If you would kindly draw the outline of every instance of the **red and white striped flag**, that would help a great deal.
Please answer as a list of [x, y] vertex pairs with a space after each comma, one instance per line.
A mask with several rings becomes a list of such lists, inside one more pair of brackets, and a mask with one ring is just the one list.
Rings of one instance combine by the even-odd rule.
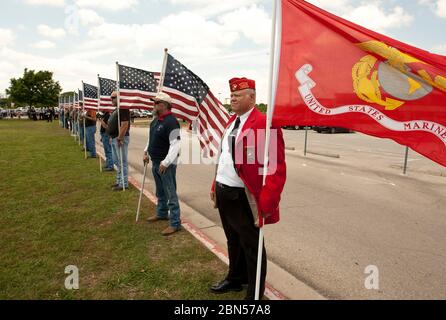
[[192, 122], [196, 121], [199, 129], [197, 133], [203, 153], [211, 156], [218, 154], [218, 150], [225, 128], [230, 117], [228, 112], [218, 99], [212, 93], [204, 81], [183, 65], [168, 53], [164, 79], [162, 86], [162, 91], [167, 93], [173, 98], [173, 105], [172, 112], [179, 118]]

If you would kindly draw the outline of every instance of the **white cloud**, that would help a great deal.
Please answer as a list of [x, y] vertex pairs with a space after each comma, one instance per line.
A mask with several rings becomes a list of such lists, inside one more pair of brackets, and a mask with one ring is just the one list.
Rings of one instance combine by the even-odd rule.
[[92, 28], [89, 30], [90, 41], [84, 45], [84, 49], [105, 48], [113, 48], [118, 52], [130, 52], [141, 55], [145, 51], [151, 49], [159, 49], [167, 46], [177, 52], [192, 55], [201, 55], [216, 54], [229, 47], [240, 37], [238, 33], [227, 29], [221, 24], [208, 20], [201, 16], [190, 12], [183, 12], [178, 14], [168, 16], [164, 18], [157, 24], [135, 24], [131, 25], [106, 23]]
[[343, 15], [344, 18], [351, 21], [378, 32], [386, 32], [388, 29], [397, 28], [408, 26], [412, 23], [413, 17], [400, 7], [394, 7], [389, 13], [380, 7], [381, 3], [376, 1], [375, 3], [365, 4], [357, 7], [348, 13]]
[[0, 48], [9, 46], [14, 43], [15, 36], [14, 35], [11, 29], [4, 29], [0, 28]]
[[58, 39], [62, 38], [66, 36], [66, 31], [62, 28], [52, 28], [47, 25], [41, 24], [42, 25], [38, 25], [37, 29], [39, 34], [45, 37], [53, 39]]
[[377, 0], [368, 2], [364, 1], [359, 4], [353, 4], [352, 0], [333, 0], [329, 1], [323, 0], [310, 0], [308, 1], [321, 8], [344, 18], [355, 23], [377, 32], [386, 33], [389, 29], [405, 27], [410, 25], [414, 18], [401, 7], [397, 6], [390, 9], [384, 9], [383, 1]]
[[439, 45], [434, 47], [433, 50], [433, 52], [441, 55], [446, 55], [446, 44], [442, 44], [444, 45]]
[[104, 18], [97, 14], [94, 10], [88, 9], [79, 9], [78, 14], [80, 21], [83, 26], [94, 25], [99, 25], [104, 23], [105, 22]]
[[244, 0], [232, 1], [210, 0], [169, 0], [170, 3], [174, 5], [180, 5], [187, 6], [188, 10], [201, 15], [209, 16], [216, 15], [233, 10], [234, 10], [257, 3], [264, 2], [264, 0]]
[[95, 8], [108, 10], [112, 11], [116, 11], [125, 10], [133, 7], [137, 5], [138, 4], [138, 0], [76, 0], [76, 5], [77, 5], [82, 8]]
[[94, 84], [97, 82], [97, 73], [112, 78], [114, 69], [108, 64], [93, 63], [85, 59], [79, 58], [73, 55], [69, 56], [61, 56], [55, 59], [51, 58], [47, 58], [37, 55], [24, 53], [6, 48], [0, 50], [0, 68], [6, 72], [0, 72], [0, 88], [4, 88], [9, 87], [9, 79], [15, 77], [19, 77], [23, 74], [23, 70], [26, 68], [33, 70], [48, 70], [54, 72], [54, 78], [61, 83], [64, 90], [73, 90], [81, 87], [81, 80]]
[[427, 5], [432, 9], [430, 10], [434, 11], [437, 16], [442, 18], [446, 18], [446, 0], [418, 0], [419, 4], [426, 5]]
[[[271, 20], [267, 13], [263, 8], [259, 8], [256, 4], [248, 8], [244, 7], [224, 15], [218, 20], [224, 25], [226, 30], [238, 31], [242, 32], [245, 37], [252, 40], [255, 43], [261, 45], [270, 43], [271, 24]], [[245, 18], [249, 16], [249, 19]]]
[[26, 3], [32, 5], [44, 5], [61, 7], [65, 5], [65, 1], [63, 0], [25, 0]]
[[332, 13], [340, 15], [352, 9], [352, 7], [350, 3], [350, 0], [329, 0], [331, 1], [323, 0], [309, 0], [307, 1], [323, 9], [331, 12]]
[[41, 41], [31, 44], [31, 47], [39, 49], [50, 49], [55, 47], [55, 43], [54, 43], [50, 41], [45, 40]]

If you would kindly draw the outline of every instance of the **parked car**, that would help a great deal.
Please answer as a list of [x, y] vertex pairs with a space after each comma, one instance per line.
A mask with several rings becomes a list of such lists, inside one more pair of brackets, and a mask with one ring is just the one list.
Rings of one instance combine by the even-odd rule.
[[346, 128], [338, 127], [320, 126], [315, 126], [314, 125], [313, 130], [319, 133], [332, 133], [330, 134], [339, 133], [352, 133], [355, 131]]
[[299, 130], [312, 129], [312, 127], [310, 126], [301, 126], [297, 125], [295, 126], [284, 126], [283, 129], [295, 130]]
[[142, 117], [147, 117], [145, 118], [149, 117], [152, 117], [152, 112], [151, 112], [147, 110], [140, 110], [140, 112], [142, 115]]

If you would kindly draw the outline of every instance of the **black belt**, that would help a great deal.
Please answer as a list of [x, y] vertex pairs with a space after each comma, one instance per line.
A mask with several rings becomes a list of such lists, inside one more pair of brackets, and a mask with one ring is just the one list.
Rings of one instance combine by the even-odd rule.
[[223, 184], [219, 182], [216, 182], [217, 186], [222, 189], [228, 189], [241, 190], [245, 190], [245, 188], [241, 187], [234, 187]]

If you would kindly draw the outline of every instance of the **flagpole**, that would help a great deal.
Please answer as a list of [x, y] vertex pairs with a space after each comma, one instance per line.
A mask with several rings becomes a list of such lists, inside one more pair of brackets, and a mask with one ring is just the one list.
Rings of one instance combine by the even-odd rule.
[[[100, 75], [98, 73], [98, 78], [97, 95], [98, 98], [97, 103], [97, 111], [99, 114], [100, 110], [100, 83], [99, 79]], [[100, 172], [103, 172], [102, 165], [102, 161], [100, 156], [98, 156], [99, 160]], [[101, 132], [102, 124], [100, 124], [100, 129], [99, 129]], [[101, 139], [102, 144], [102, 136], [100, 133]], [[96, 125], [97, 127], [97, 124]], [[105, 155], [106, 157], [106, 154]]]
[[[120, 112], [120, 89], [119, 68], [119, 64], [120, 63], [116, 62], [116, 72], [117, 84], [116, 82], [117, 88], [117, 100], [118, 116], [118, 120], [119, 136], [121, 135], [121, 131]], [[118, 144], [120, 155], [121, 175], [121, 179], [123, 191], [125, 191], [123, 165], [123, 159], [122, 146], [119, 145], [119, 141], [118, 140]]]
[[164, 57], [163, 63], [162, 70], [160, 77], [160, 84], [158, 88], [158, 93], [161, 92], [162, 92], [164, 86], [164, 82], [167, 65], [168, 52], [168, 48], [165, 48], [164, 51], [165, 52]]
[[[74, 93], [73, 91], [73, 113], [75, 109], [76, 110], [76, 114], [77, 114], [76, 103], [76, 99], [75, 101], [76, 95], [75, 91]], [[74, 137], [75, 142], [77, 142], [77, 136], [75, 127], [74, 122], [74, 116], [73, 119], [73, 126], [72, 124]]]
[[305, 126], [305, 135], [304, 150], [304, 156], [308, 155], [307, 154], [308, 137], [308, 126]]
[[[79, 121], [80, 123], [79, 119], [80, 107], [81, 100], [80, 102], [80, 96], [79, 94], [79, 99], [78, 104], [79, 102], [79, 108], [77, 114], [77, 121], [78, 135], [79, 139], [78, 142], [79, 146], [81, 145], [80, 132]], [[78, 95], [79, 93], [79, 88], [78, 90]], [[82, 101], [83, 104], [83, 99]], [[83, 98], [83, 96], [81, 97]]]
[[[86, 129], [84, 115], [85, 117], [85, 104], [83, 104], [82, 113], [83, 131], [83, 139], [84, 149], [85, 159], [87, 159], [87, 155], [86, 138]], [[83, 89], [84, 88], [84, 84], [82, 81], [83, 85]]]
[[405, 157], [403, 170], [403, 174], [406, 175], [407, 171], [408, 161], [409, 148], [410, 147], [406, 146], [405, 153]]
[[[140, 213], [140, 209], [141, 205], [142, 197], [144, 191], [146, 175], [147, 173], [147, 169], [148, 163], [144, 163], [144, 172], [141, 186], [139, 199], [138, 204], [136, 219], [136, 222], [138, 222]], [[167, 64], [168, 49], [166, 48], [163, 50], [165, 51], [162, 68], [160, 76], [160, 82], [158, 87], [157, 90], [158, 93], [161, 92], [163, 85], [165, 76], [165, 72]]]
[[[270, 68], [268, 92], [268, 107], [267, 112], [266, 133], [265, 148], [264, 159], [263, 182], [263, 186], [265, 185], [268, 172], [269, 153], [267, 152], [269, 151], [268, 147], [270, 143], [272, 117], [272, 113], [274, 108], [275, 92], [273, 92], [273, 85], [275, 84], [273, 80], [274, 74], [274, 70], [276, 38], [277, 9], [277, 0], [273, 0], [272, 27], [271, 36], [270, 59]], [[260, 214], [259, 220], [261, 219], [261, 225], [259, 232], [258, 250], [257, 263], [256, 282], [255, 291], [255, 300], [259, 300], [261, 271], [263, 251], [263, 242], [264, 238], [263, 233], [263, 227], [264, 223], [263, 218]]]
[[147, 165], [148, 167], [147, 161], [144, 165], [144, 171], [142, 183], [140, 191], [140, 194], [138, 204], [136, 219], [136, 222], [138, 222], [140, 213], [141, 204], [143, 192], [145, 184], [145, 182], [147, 171]]

